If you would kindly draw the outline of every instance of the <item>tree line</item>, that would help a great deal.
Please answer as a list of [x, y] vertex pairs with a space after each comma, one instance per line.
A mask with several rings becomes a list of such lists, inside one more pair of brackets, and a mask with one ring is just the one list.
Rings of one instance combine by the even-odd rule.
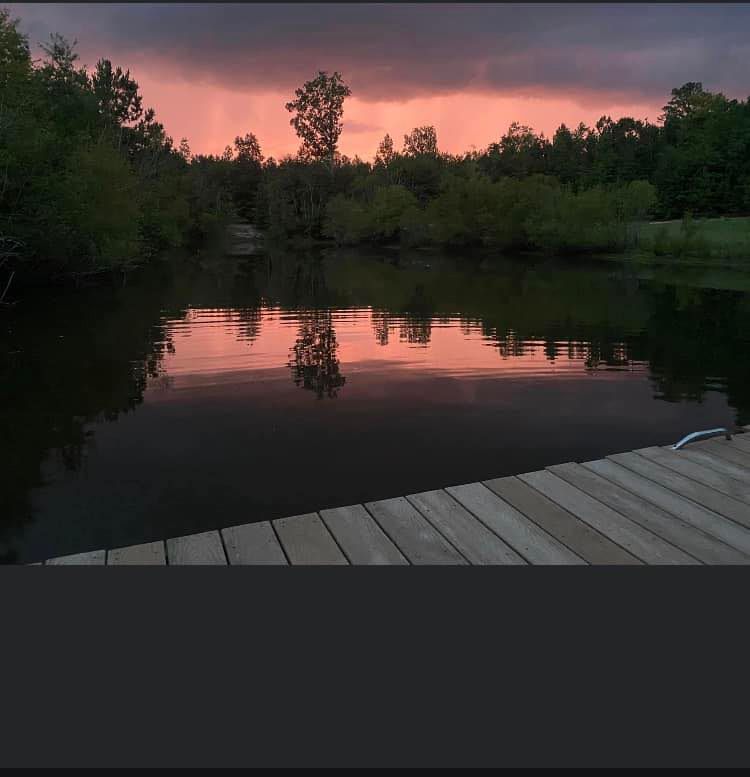
[[32, 59], [29, 43], [7, 11], [0, 11], [0, 273], [25, 272], [46, 278], [129, 267], [162, 250], [201, 241], [231, 219], [243, 218], [281, 238], [327, 239], [342, 243], [400, 243], [408, 245], [488, 245], [503, 250], [535, 249], [553, 252], [619, 250], [632, 243], [632, 224], [649, 216], [665, 219], [694, 215], [745, 214], [750, 212], [750, 102], [729, 99], [691, 82], [673, 90], [659, 123], [603, 117], [593, 126], [559, 127], [550, 139], [517, 122], [484, 150], [455, 155], [440, 151], [434, 126], [417, 127], [403, 138], [400, 150], [387, 134], [370, 162], [338, 152], [345, 100], [352, 93], [339, 73], [321, 73], [298, 89], [286, 107], [301, 144], [297, 154], [265, 159], [255, 134], [236, 137], [221, 155], [192, 155], [186, 138], [176, 144], [144, 102], [131, 73], [102, 58], [91, 72], [80, 66], [73, 44], [53, 34], [38, 61]]
[[138, 85], [129, 72], [102, 58], [90, 73], [80, 65], [74, 46], [61, 36], [52, 34], [38, 61], [32, 58], [28, 41], [8, 12], [0, 9], [0, 268], [44, 279], [99, 272], [140, 263], [158, 251], [199, 241], [219, 226], [235, 207], [230, 191], [243, 188], [243, 158], [254, 153], [253, 145], [238, 137], [235, 152], [219, 158], [192, 156], [186, 138], [176, 145], [157, 118], [154, 109], [145, 106]]

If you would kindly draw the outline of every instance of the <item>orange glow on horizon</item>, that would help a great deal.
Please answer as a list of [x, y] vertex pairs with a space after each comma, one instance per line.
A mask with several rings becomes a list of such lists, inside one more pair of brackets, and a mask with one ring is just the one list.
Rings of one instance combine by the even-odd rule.
[[[431, 124], [436, 127], [440, 149], [453, 154], [480, 149], [499, 139], [513, 120], [528, 125], [550, 137], [562, 122], [572, 128], [582, 121], [591, 127], [604, 114], [617, 118], [624, 115], [655, 121], [661, 110], [660, 104], [631, 103], [605, 94], [595, 101], [591, 95], [553, 94], [546, 96], [505, 96], [465, 92], [456, 94], [421, 97], [402, 102], [364, 101], [351, 96], [345, 104], [344, 127], [339, 146], [342, 153], [371, 161], [380, 141], [387, 132], [397, 148], [401, 147], [403, 136], [416, 126]], [[245, 93], [205, 83], [162, 80], [139, 67], [132, 70], [144, 96], [144, 104], [155, 108], [157, 116], [177, 144], [182, 137], [187, 137], [193, 153], [220, 154], [237, 136], [252, 132], [258, 137], [264, 156], [278, 158], [297, 152], [299, 141], [289, 123], [289, 114], [284, 107], [291, 95], [265, 92]]]

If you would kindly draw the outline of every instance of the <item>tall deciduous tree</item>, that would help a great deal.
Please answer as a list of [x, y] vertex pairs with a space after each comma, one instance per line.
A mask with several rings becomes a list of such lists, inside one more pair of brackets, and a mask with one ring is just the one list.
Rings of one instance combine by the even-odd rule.
[[302, 142], [302, 154], [317, 160], [327, 160], [332, 164], [336, 151], [339, 137], [343, 128], [342, 121], [344, 100], [351, 94], [350, 88], [344, 83], [340, 74], [336, 71], [331, 75], [324, 71], [319, 71], [317, 77], [295, 90], [296, 99], [286, 104], [286, 109], [295, 115], [289, 120]]

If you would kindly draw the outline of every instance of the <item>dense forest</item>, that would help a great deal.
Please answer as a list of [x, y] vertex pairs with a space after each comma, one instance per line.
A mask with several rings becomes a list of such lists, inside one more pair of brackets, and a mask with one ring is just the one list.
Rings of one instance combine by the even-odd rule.
[[561, 125], [550, 139], [516, 123], [485, 150], [454, 156], [440, 151], [434, 126], [417, 127], [403, 139], [401, 151], [387, 134], [370, 163], [338, 153], [345, 99], [352, 93], [339, 74], [320, 73], [301, 88], [286, 106], [302, 145], [296, 155], [266, 160], [253, 133], [237, 138], [220, 156], [191, 154], [187, 138], [176, 144], [144, 102], [131, 73], [103, 59], [89, 72], [80, 65], [73, 46], [60, 36], [52, 36], [39, 60], [32, 59], [29, 43], [7, 11], [0, 11], [0, 300], [14, 274], [50, 279], [132, 266], [165, 249], [199, 243], [231, 219], [246, 219], [278, 238], [328, 239], [340, 244], [366, 242], [450, 246], [485, 245], [501, 250], [539, 250], [552, 253], [623, 250], [638, 240], [633, 225], [642, 220], [750, 213], [750, 101], [733, 100], [691, 82], [673, 90], [658, 125], [635, 119], [602, 117], [594, 127]]

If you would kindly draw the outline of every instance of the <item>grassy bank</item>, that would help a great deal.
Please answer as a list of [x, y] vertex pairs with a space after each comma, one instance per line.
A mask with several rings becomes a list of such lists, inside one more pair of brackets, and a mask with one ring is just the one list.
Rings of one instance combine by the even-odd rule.
[[646, 223], [641, 225], [638, 231], [638, 245], [631, 253], [633, 259], [649, 262], [679, 260], [682, 265], [686, 263], [696, 266], [715, 265], [750, 268], [750, 217], [728, 217], [705, 219], [686, 218], [679, 220]]

